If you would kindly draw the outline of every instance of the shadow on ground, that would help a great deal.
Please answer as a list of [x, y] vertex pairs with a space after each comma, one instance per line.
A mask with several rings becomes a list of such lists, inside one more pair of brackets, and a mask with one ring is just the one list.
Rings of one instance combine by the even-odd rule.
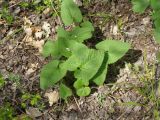
[[108, 72], [105, 83], [113, 83], [117, 81], [117, 77], [120, 72], [120, 68], [121, 69], [125, 68], [125, 63], [129, 63], [132, 64], [138, 61], [138, 59], [142, 56], [142, 52], [143, 51], [139, 50], [130, 49], [126, 54], [125, 56], [120, 59], [120, 60], [115, 63], [111, 65], [109, 65]]

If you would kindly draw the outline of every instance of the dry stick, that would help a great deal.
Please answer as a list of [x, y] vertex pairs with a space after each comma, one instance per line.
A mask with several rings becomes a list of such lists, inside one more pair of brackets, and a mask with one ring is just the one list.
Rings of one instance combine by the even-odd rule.
[[75, 102], [80, 112], [82, 113], [82, 111], [75, 97], [74, 98]]

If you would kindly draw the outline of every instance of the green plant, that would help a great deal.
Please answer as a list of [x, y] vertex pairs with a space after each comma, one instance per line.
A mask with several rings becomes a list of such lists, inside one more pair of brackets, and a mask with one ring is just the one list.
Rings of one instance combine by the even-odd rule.
[[102, 93], [99, 93], [97, 97], [99, 105], [102, 106], [104, 105], [104, 100], [105, 102], [106, 95]]
[[32, 120], [32, 118], [31, 118], [26, 114], [22, 114], [18, 116], [17, 116], [13, 119], [11, 120]]
[[3, 77], [1, 73], [0, 75], [0, 88], [2, 88], [4, 86], [5, 82], [4, 78]]
[[29, 105], [34, 106], [41, 108], [41, 105], [43, 104], [39, 104], [41, 99], [41, 96], [38, 94], [34, 94], [36, 95], [28, 93], [24, 93], [21, 98], [22, 100], [21, 106], [24, 108], [25, 108]]
[[13, 118], [14, 114], [14, 110], [9, 103], [5, 103], [5, 105], [1, 106], [0, 109], [0, 120], [13, 120], [14, 116]]
[[[142, 106], [148, 111], [147, 114], [148, 115], [150, 114], [153, 118], [155, 120], [159, 120], [160, 118], [159, 110], [160, 106], [160, 88], [159, 75], [157, 79], [156, 70], [156, 66], [155, 61], [152, 63], [148, 63], [147, 60], [147, 54], [146, 49], [143, 55], [144, 63], [145, 64], [139, 65], [129, 65], [131, 70], [132, 75], [137, 79], [139, 83], [137, 84], [136, 85], [131, 83], [131, 87], [139, 93], [143, 99], [144, 100], [138, 100], [138, 102], [129, 102], [128, 106], [130, 104], [132, 104], [138, 106]], [[159, 53], [157, 56], [157, 59], [159, 59]], [[158, 69], [158, 74], [159, 74], [159, 70]]]
[[18, 4], [21, 8], [25, 9], [29, 8], [30, 9], [37, 10], [39, 12], [43, 11], [46, 7], [42, 2], [41, 0], [39, 1], [34, 0], [31, 2], [23, 1]]
[[14, 18], [12, 14], [10, 12], [7, 4], [5, 3], [3, 3], [3, 6], [1, 11], [0, 12], [0, 20], [1, 18], [4, 19], [8, 24], [12, 24], [14, 20]]
[[29, 2], [28, 2], [23, 1], [18, 4], [18, 5], [23, 8], [28, 8], [30, 6]]
[[160, 1], [158, 0], [132, 0], [133, 7], [133, 11], [135, 12], [142, 13], [146, 10], [146, 8], [150, 7], [152, 9], [152, 13], [151, 15], [154, 22], [155, 27], [154, 31], [154, 35], [157, 42], [160, 43], [160, 15], [159, 17], [160, 11]]
[[43, 0], [43, 2], [46, 6], [51, 7], [53, 2], [53, 0]]
[[92, 37], [92, 33], [94, 29], [93, 25], [88, 21], [82, 20], [82, 15], [80, 10], [75, 3], [71, 0], [63, 0], [61, 7], [61, 18], [65, 25], [77, 24], [77, 26], [73, 27], [71, 31], [67, 31], [61, 27], [58, 28], [57, 33], [58, 37], [56, 41], [47, 41], [43, 49], [43, 55], [46, 57], [51, 55], [54, 59], [42, 68], [40, 76], [40, 88], [45, 89], [51, 87], [57, 83], [60, 83], [60, 97], [65, 100], [72, 95], [72, 91], [65, 83], [65, 77], [68, 71], [72, 72], [75, 79], [73, 85], [75, 89], [78, 96], [86, 96], [90, 94], [91, 90], [89, 86], [89, 82], [93, 82], [98, 85], [102, 85], [104, 83], [107, 72], [108, 65], [114, 63], [118, 60], [127, 52], [130, 47], [129, 44], [114, 40], [105, 40], [99, 43], [95, 47], [95, 49], [87, 47], [83, 42]]
[[54, 10], [58, 9], [59, 1], [60, 0], [32, 0], [31, 2], [27, 1], [29, 2], [25, 1], [23, 1], [18, 4], [21, 8], [28, 9], [26, 8], [32, 9], [37, 11], [38, 13], [43, 11], [44, 9], [48, 8], [52, 9], [54, 6]]
[[11, 72], [8, 76], [8, 79], [16, 84], [16, 86], [20, 86], [20, 76], [16, 74], [12, 73]]

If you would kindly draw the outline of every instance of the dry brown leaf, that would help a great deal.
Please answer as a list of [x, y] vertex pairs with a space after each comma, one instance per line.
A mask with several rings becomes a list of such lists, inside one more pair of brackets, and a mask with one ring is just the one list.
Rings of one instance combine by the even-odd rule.
[[25, 26], [23, 28], [27, 36], [32, 36], [32, 28]]
[[37, 39], [41, 39], [43, 37], [44, 33], [44, 31], [39, 31], [35, 32], [35, 38]]
[[82, 6], [82, 1], [80, 0], [73, 0], [78, 6]]
[[33, 46], [37, 48], [38, 48], [39, 52], [41, 53], [43, 49], [44, 41], [45, 40], [42, 40], [38, 41], [33, 41]]
[[68, 105], [67, 110], [68, 111], [74, 110], [77, 111], [78, 109], [77, 105], [74, 103], [72, 103]]
[[29, 26], [29, 28], [32, 24], [31, 19], [30, 21], [27, 17], [23, 17], [24, 26]]
[[31, 36], [25, 36], [24, 41], [28, 43], [30, 45], [32, 45], [33, 39], [33, 37]]
[[49, 37], [49, 36], [51, 32], [51, 26], [48, 22], [44, 22], [42, 28], [42, 30], [44, 30], [46, 37], [46, 38]]
[[41, 116], [42, 114], [39, 110], [38, 108], [30, 107], [26, 110], [26, 112], [30, 117], [35, 118]]
[[49, 13], [51, 10], [50, 8], [46, 8], [43, 12], [44, 15], [45, 13], [45, 15]]
[[28, 75], [32, 74], [35, 70], [32, 68], [31, 68], [26, 71], [26, 75]]
[[51, 107], [54, 103], [58, 102], [59, 98], [59, 92], [55, 91], [51, 91], [53, 92], [49, 92], [45, 93], [45, 97], [48, 97], [49, 104]]

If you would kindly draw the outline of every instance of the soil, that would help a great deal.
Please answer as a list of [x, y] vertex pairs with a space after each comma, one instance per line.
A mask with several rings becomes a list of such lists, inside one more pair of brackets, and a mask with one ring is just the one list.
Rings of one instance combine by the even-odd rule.
[[[0, 72], [7, 81], [4, 87], [0, 91], [0, 105], [2, 106], [5, 102], [9, 102], [16, 110], [16, 114], [20, 116], [22, 114], [28, 114], [25, 109], [22, 108], [20, 104], [22, 93], [27, 92], [33, 94], [39, 93], [42, 97], [41, 103], [45, 104], [44, 110], [38, 110], [43, 114], [33, 119], [40, 120], [153, 120], [152, 109], [148, 102], [149, 107], [123, 105], [123, 103], [132, 101], [142, 103], [144, 98], [138, 92], [128, 85], [129, 84], [140, 85], [138, 80], [135, 76], [131, 75], [131, 70], [127, 67], [128, 63], [138, 65], [143, 67], [144, 63], [144, 59], [143, 54], [147, 54], [147, 63], [151, 65], [155, 64], [156, 58], [156, 54], [159, 49], [159, 45], [156, 43], [152, 34], [153, 28], [149, 9], [143, 14], [137, 14], [133, 12], [131, 3], [127, 0], [110, 0], [112, 1], [105, 0], [100, 2], [97, 0], [93, 0], [86, 7], [83, 3], [81, 9], [86, 19], [89, 19], [93, 23], [96, 30], [92, 39], [87, 42], [88, 45], [93, 46], [98, 41], [106, 39], [115, 39], [131, 43], [132, 48], [123, 58], [113, 65], [109, 67], [107, 78], [104, 85], [99, 87], [95, 86], [91, 87], [93, 93], [89, 96], [80, 98], [75, 96], [70, 99], [67, 104], [60, 100], [50, 107], [47, 99], [44, 95], [46, 91], [40, 89], [39, 84], [39, 76], [41, 67], [48, 62], [49, 58], [44, 59], [37, 48], [31, 44], [27, 44], [24, 40], [26, 33], [21, 29], [24, 23], [23, 22], [22, 17], [29, 18], [33, 22], [32, 26], [37, 27], [42, 26], [44, 22], [48, 22], [51, 26], [51, 32], [47, 39], [52, 39], [56, 38], [55, 30], [60, 24], [57, 17], [53, 17], [47, 14], [38, 14], [30, 10], [20, 9], [20, 12], [14, 14], [18, 17], [15, 23], [9, 26], [7, 23], [0, 24]], [[8, 77], [10, 73], [13, 73], [20, 76], [20, 86], [14, 87], [13, 81], [10, 81]], [[12, 11], [17, 10], [16, 2], [13, 3]], [[107, 17], [97, 15], [101, 13], [105, 14]], [[33, 38], [37, 41], [41, 41], [41, 40]], [[31, 108], [33, 106], [27, 106], [27, 108]], [[13, 31], [19, 29], [19, 31]], [[10, 34], [14, 32], [17, 33]]]

